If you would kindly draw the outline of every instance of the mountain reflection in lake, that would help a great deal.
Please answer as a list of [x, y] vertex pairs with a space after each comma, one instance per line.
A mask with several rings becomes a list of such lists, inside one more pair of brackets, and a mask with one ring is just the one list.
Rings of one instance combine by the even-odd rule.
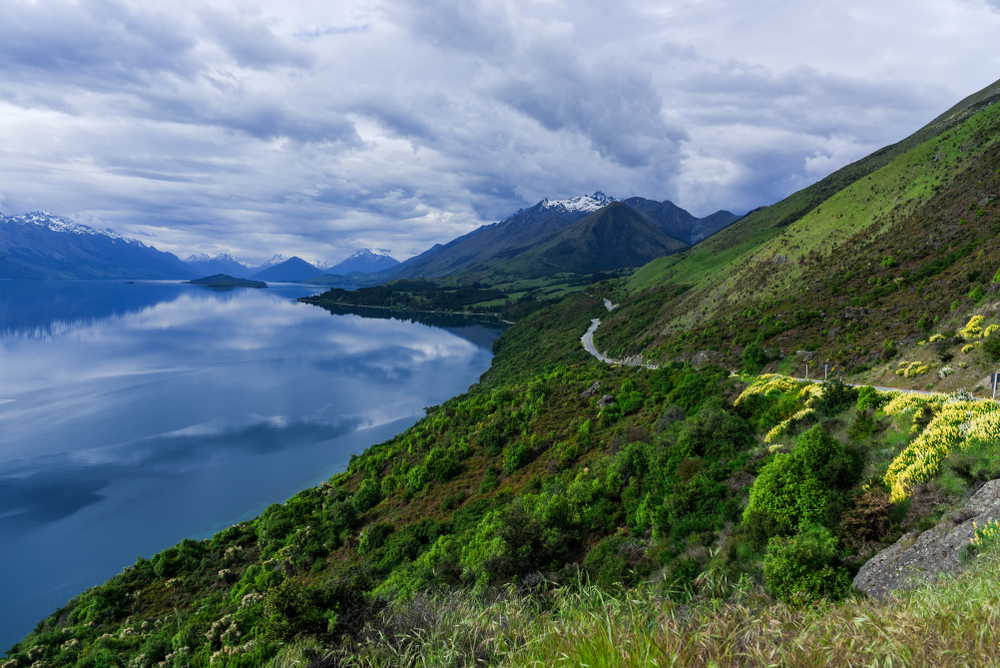
[[277, 285], [264, 290], [215, 291], [169, 282], [119, 283], [0, 281], [0, 546], [0, 651], [5, 650], [67, 599], [113, 575], [140, 555], [145, 558], [185, 537], [205, 537], [343, 469], [349, 456], [406, 428], [424, 414], [423, 410], [467, 389], [490, 364], [492, 342], [501, 333], [495, 324], [457, 319], [431, 325], [400, 319], [331, 312], [293, 300], [317, 291], [306, 286]]

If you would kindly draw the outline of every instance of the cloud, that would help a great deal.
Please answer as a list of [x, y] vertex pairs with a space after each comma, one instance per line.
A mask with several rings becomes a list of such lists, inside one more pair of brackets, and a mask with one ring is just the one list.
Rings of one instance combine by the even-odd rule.
[[255, 262], [276, 253], [337, 262], [364, 245], [388, 248], [403, 258], [548, 197], [566, 197], [599, 189], [614, 195], [669, 199], [701, 216], [720, 208], [742, 211], [775, 201], [886, 144], [902, 139], [961, 98], [991, 83], [1000, 67], [1000, 55], [990, 46], [1000, 24], [1000, 14], [983, 0], [915, 1], [906, 10], [852, 0], [795, 5], [773, 0], [748, 5], [731, 0], [602, 3], [586, 0], [569, 3], [510, 0], [434, 0], [428, 3], [289, 0], [283, 3], [177, 0], [167, 9], [134, 0], [14, 0], [0, 5], [0, 168], [5, 214], [42, 208], [135, 235], [177, 254], [226, 251]]

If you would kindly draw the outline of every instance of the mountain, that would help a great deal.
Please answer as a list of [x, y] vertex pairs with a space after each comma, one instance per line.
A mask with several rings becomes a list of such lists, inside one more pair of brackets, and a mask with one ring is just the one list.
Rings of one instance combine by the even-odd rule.
[[[739, 218], [727, 212], [721, 212], [700, 220], [669, 202], [659, 203], [637, 197], [629, 200], [653, 215], [649, 215], [598, 191], [593, 194], [562, 200], [544, 199], [532, 207], [520, 210], [502, 221], [481, 227], [444, 245], [438, 245], [386, 272], [377, 275], [384, 280], [403, 278], [438, 278], [457, 275], [542, 275], [563, 271], [590, 272], [594, 266], [615, 269], [636, 265], [628, 262], [644, 262], [654, 256], [648, 254], [658, 247], [665, 254], [676, 252], [689, 245], [691, 237], [701, 239]], [[589, 241], [584, 240], [590, 234], [581, 230], [567, 231], [575, 223], [612, 205], [623, 205], [647, 221], [643, 224], [619, 208], [603, 224], [613, 220], [628, 221], [627, 229], [641, 235], [633, 241], [643, 249], [630, 254], [626, 249], [629, 244], [627, 237], [611, 233], [610, 229], [593, 230]], [[616, 251], [606, 256], [612, 261], [598, 259], [598, 250], [587, 245], [598, 238], [614, 242]], [[648, 224], [659, 229], [660, 234], [654, 235]], [[670, 233], [670, 229], [678, 230], [680, 236]]]
[[566, 272], [587, 274], [643, 265], [655, 258], [674, 253], [687, 248], [687, 244], [668, 235], [652, 221], [624, 203], [612, 202], [564, 228], [544, 241], [508, 260], [493, 266], [494, 271], [501, 269], [507, 273], [537, 276]]
[[364, 249], [353, 254], [342, 262], [334, 265], [319, 267], [327, 273], [334, 275], [346, 275], [354, 272], [367, 273], [374, 273], [393, 268], [401, 263], [391, 257], [387, 251]]
[[718, 211], [704, 218], [697, 218], [669, 201], [658, 202], [638, 197], [634, 197], [623, 201], [626, 205], [656, 222], [667, 235], [685, 242], [690, 245], [694, 245], [737, 221], [741, 217], [726, 211]]
[[124, 237], [111, 230], [99, 230], [44, 211], [13, 216], [0, 216], [0, 278], [65, 279], [169, 279], [198, 277], [197, 273], [173, 254], [161, 252], [138, 241]]
[[468, 271], [472, 266], [489, 260], [514, 256], [580, 219], [616, 200], [599, 191], [591, 195], [562, 200], [544, 199], [532, 207], [520, 210], [502, 221], [481, 227], [444, 245], [438, 244], [422, 254], [403, 262], [397, 267], [387, 272], [380, 272], [379, 276], [388, 280], [400, 278], [439, 278]]
[[262, 268], [255, 268], [244, 263], [238, 261], [229, 254], [222, 254], [212, 257], [205, 254], [188, 256], [185, 261], [194, 273], [206, 276], [217, 274], [223, 274], [235, 277], [246, 278]]
[[324, 275], [324, 271], [294, 255], [292, 258], [279, 262], [255, 273], [249, 277], [255, 280], [277, 282], [296, 282]]

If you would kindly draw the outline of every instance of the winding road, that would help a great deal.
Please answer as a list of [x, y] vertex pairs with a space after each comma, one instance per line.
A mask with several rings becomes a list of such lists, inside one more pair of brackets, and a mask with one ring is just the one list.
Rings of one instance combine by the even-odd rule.
[[[596, 347], [593, 338], [601, 322], [599, 318], [594, 318], [585, 334], [581, 337], [581, 341], [586, 351], [601, 362], [613, 365], [639, 366], [645, 368], [654, 370], [659, 368], [657, 364], [644, 363], [637, 359], [624, 359], [620, 360], [607, 357], [599, 352]], [[872, 386], [878, 390], [920, 394], [925, 395], [940, 394], [939, 392], [878, 386]], [[606, 308], [610, 313], [617, 305], [604, 297], [603, 301]], [[816, 379], [810, 379], [795, 377], [790, 377], [794, 380], [808, 382], [821, 382]], [[989, 401], [991, 397], [975, 397], [975, 399]]]
[[[645, 368], [654, 370], [659, 368], [658, 365], [645, 363], [637, 359], [625, 359], [619, 360], [607, 357], [598, 352], [594, 343], [593, 337], [601, 321], [597, 318], [591, 319], [591, 325], [585, 334], [581, 337], [581, 341], [586, 351], [600, 361], [609, 364], [616, 365], [639, 366]], [[613, 303], [605, 297], [603, 301], [606, 308], [609, 312], [613, 311], [618, 305]]]

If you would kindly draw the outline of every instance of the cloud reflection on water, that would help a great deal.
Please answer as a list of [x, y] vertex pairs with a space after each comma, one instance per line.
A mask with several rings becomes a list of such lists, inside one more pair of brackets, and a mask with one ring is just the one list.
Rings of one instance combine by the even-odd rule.
[[490, 344], [500, 333], [486, 324], [451, 318], [424, 324], [400, 317], [369, 318], [346, 312], [334, 313], [292, 300], [313, 291], [303, 286], [276, 286], [267, 290], [220, 293], [177, 284], [142, 282], [126, 287], [118, 284], [0, 281], [0, 516], [0, 570], [0, 645], [9, 646], [70, 596], [109, 577], [140, 554], [147, 557], [187, 536], [204, 536], [332, 475], [353, 454], [400, 431], [423, 414], [423, 409], [464, 391], [490, 365]]

